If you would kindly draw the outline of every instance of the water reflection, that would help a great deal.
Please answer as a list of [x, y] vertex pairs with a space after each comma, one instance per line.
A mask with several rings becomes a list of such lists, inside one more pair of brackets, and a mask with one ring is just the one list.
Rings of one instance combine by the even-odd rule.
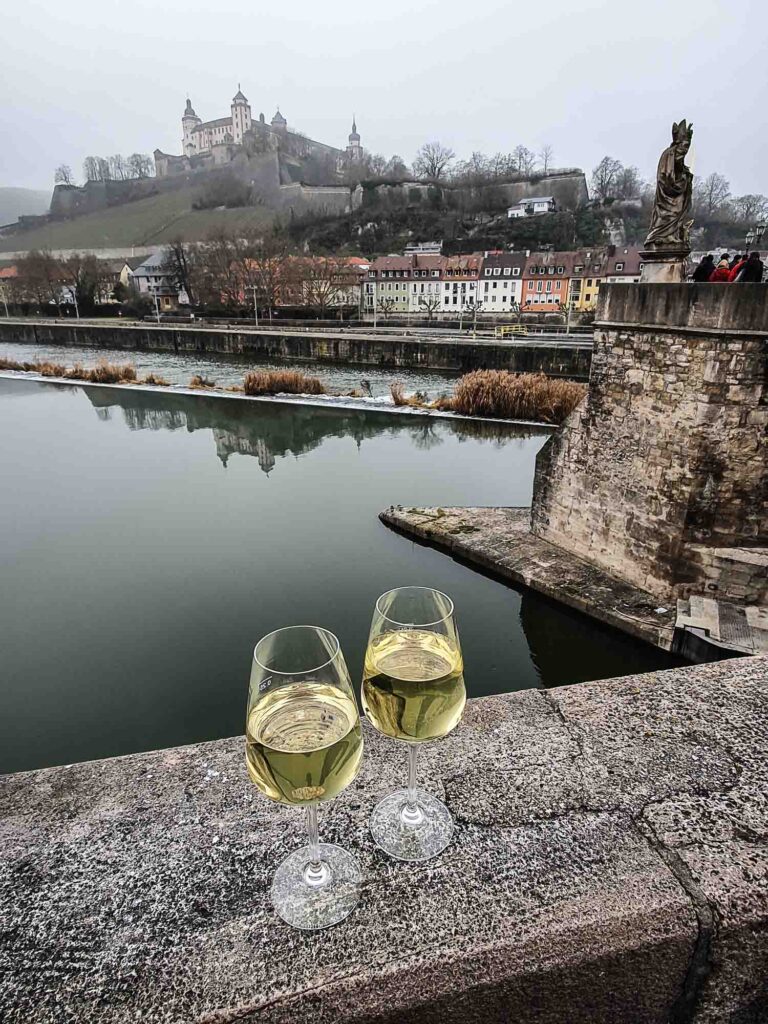
[[406, 415], [400, 416], [376, 411], [317, 407], [298, 404], [260, 403], [222, 397], [181, 395], [100, 388], [84, 388], [100, 420], [109, 420], [114, 409], [121, 409], [126, 425], [132, 430], [210, 430], [213, 436], [216, 454], [225, 468], [231, 455], [238, 454], [255, 457], [262, 471], [268, 474], [282, 457], [303, 455], [317, 448], [328, 438], [353, 438], [359, 448], [365, 440], [384, 435], [406, 437], [419, 450], [429, 450], [443, 444], [447, 437], [459, 441], [474, 440], [502, 446], [515, 439], [522, 441], [543, 434], [541, 429], [492, 422], [442, 419]]

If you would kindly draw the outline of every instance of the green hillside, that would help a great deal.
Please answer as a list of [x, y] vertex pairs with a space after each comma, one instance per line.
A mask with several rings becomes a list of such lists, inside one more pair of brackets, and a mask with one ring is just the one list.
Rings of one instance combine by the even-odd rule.
[[270, 222], [275, 214], [261, 207], [249, 207], [236, 209], [192, 210], [192, 202], [199, 190], [191, 188], [168, 192], [132, 203], [85, 215], [69, 220], [55, 222], [26, 232], [0, 236], [0, 252], [16, 251], [41, 248], [62, 249], [87, 249], [125, 247], [157, 244], [181, 237], [186, 240], [200, 240], [220, 226], [261, 226]]
[[7, 187], [0, 187], [0, 225], [8, 224], [13, 222], [23, 215], [37, 215], [47, 213], [49, 206], [51, 192], [23, 188]]

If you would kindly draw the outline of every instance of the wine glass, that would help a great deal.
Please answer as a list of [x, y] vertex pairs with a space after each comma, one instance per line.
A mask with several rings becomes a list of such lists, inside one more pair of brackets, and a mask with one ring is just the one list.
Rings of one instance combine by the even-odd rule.
[[338, 846], [318, 842], [317, 803], [335, 798], [356, 776], [362, 759], [363, 739], [357, 707], [349, 673], [336, 635], [316, 626], [291, 626], [263, 636], [254, 649], [247, 710], [246, 735], [246, 762], [251, 781], [272, 801], [305, 808], [309, 843], [285, 858], [276, 870], [270, 894], [278, 916], [294, 927], [310, 930], [323, 928], [343, 920], [357, 904], [362, 873], [354, 856]]
[[466, 700], [462, 655], [451, 599], [438, 591], [421, 587], [402, 587], [383, 594], [376, 602], [365, 659], [361, 700], [368, 719], [380, 733], [409, 743], [408, 786], [389, 793], [374, 809], [369, 826], [377, 844], [395, 859], [419, 862], [438, 855], [449, 843], [453, 832], [453, 819], [443, 803], [415, 785], [418, 744], [445, 736], [459, 723]]

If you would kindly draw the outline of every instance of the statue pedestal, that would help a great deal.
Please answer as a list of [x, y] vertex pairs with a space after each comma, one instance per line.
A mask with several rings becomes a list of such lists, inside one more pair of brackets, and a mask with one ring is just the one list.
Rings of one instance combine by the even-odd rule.
[[640, 251], [639, 255], [643, 265], [640, 279], [640, 283], [650, 283], [669, 284], [685, 282], [686, 278], [686, 261], [690, 253], [690, 248], [681, 248], [677, 249], [651, 250]]

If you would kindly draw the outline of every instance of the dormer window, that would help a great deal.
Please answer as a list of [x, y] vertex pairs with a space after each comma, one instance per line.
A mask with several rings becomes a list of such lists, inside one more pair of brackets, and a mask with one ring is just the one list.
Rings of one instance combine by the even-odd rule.
[[491, 268], [485, 268], [485, 276], [491, 276], [492, 270]]
[[508, 267], [504, 267], [503, 272], [504, 276], [510, 276], [511, 270], [512, 269]]
[[616, 262], [615, 267], [616, 271], [622, 271], [624, 268], [624, 263], [622, 262]]

